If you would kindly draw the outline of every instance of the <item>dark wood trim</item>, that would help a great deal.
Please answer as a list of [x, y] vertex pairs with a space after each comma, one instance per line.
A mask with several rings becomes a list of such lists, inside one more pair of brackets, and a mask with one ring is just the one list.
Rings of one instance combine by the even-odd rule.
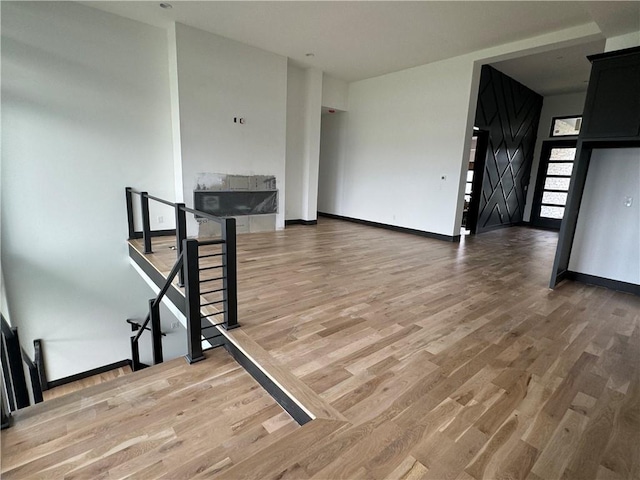
[[296, 219], [293, 219], [289, 220], [285, 220], [285, 226], [294, 225], [317, 225], [317, 220], [310, 220]]
[[48, 383], [48, 388], [50, 389], [67, 384], [107, 372], [119, 368], [128, 366], [131, 367], [131, 360], [126, 359], [117, 362], [99, 367], [83, 372], [59, 379], [50, 381]]
[[313, 419], [274, 382], [250, 359], [238, 348], [231, 342], [227, 340], [224, 344], [224, 347], [237, 362], [266, 390], [299, 425], [304, 425]]
[[[563, 220], [560, 228], [557, 247], [549, 286], [553, 289], [558, 284], [567, 277], [569, 261], [573, 244], [582, 197], [593, 150], [603, 148], [635, 148], [640, 146], [640, 139], [636, 137], [601, 138], [588, 138], [579, 137], [578, 139], [573, 171]], [[589, 118], [586, 106], [583, 118], [583, 128], [585, 128], [584, 120]], [[588, 93], [587, 100], [591, 100]]]
[[[150, 234], [151, 237], [155, 237], [174, 236], [176, 235], [176, 230], [174, 229], [168, 229], [164, 230], [159, 230], [151, 231]], [[130, 239], [138, 239], [143, 238], [143, 232], [139, 231], [135, 231], [130, 237]]]
[[382, 228], [394, 231], [416, 235], [424, 237], [453, 242], [460, 242], [460, 235], [451, 236], [440, 234], [419, 230], [403, 227], [386, 224], [365, 220], [343, 216], [322, 212], [318, 212], [319, 216], [356, 223], [379, 228]]
[[554, 288], [562, 279], [566, 277], [566, 271], [568, 267], [576, 229], [577, 221], [585, 185], [592, 150], [588, 148], [584, 148], [583, 143], [579, 140], [577, 146], [575, 160], [563, 218], [560, 229], [550, 284], [550, 288]]
[[577, 281], [592, 285], [604, 287], [610, 289], [632, 294], [635, 295], [640, 296], [640, 285], [622, 281], [609, 279], [597, 276], [567, 270], [564, 275], [565, 279]]
[[624, 49], [596, 54], [590, 55], [586, 57], [591, 63], [595, 60], [599, 60], [609, 58], [618, 57], [626, 55], [630, 55], [640, 53], [640, 46], [632, 47]]

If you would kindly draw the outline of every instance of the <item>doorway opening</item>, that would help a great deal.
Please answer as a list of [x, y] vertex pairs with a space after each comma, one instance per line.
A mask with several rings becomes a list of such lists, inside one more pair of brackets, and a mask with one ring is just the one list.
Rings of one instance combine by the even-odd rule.
[[464, 195], [464, 203], [461, 234], [467, 234], [472, 233], [467, 229], [467, 225], [469, 210], [473, 188], [474, 169], [475, 161], [475, 157], [478, 138], [474, 131], [474, 135], [472, 138], [468, 166], [466, 173], [466, 179]]
[[540, 163], [532, 205], [531, 220], [532, 225], [538, 227], [556, 229], [560, 228], [565, 209], [576, 150], [577, 140], [543, 141]]
[[480, 200], [482, 193], [482, 183], [486, 154], [490, 132], [474, 127], [473, 135], [469, 155], [468, 167], [466, 173], [466, 180], [464, 194], [464, 204], [461, 231], [461, 235], [475, 234], [479, 212]]

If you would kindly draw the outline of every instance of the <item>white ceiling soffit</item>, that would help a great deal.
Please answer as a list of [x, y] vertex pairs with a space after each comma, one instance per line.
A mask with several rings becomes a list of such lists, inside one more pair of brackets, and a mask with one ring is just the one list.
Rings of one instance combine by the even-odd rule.
[[[634, 28], [633, 11], [640, 2], [510, 1], [379, 1], [326, 2], [322, 1], [213, 1], [209, 2], [166, 0], [152, 1], [112, 1], [80, 2], [93, 7], [157, 26], [167, 27], [173, 20], [288, 57], [300, 64], [317, 67], [332, 76], [349, 81], [372, 77], [506, 43], [592, 22], [605, 25], [608, 32], [625, 33]], [[170, 9], [160, 9], [159, 1], [168, 1], [174, 6]], [[310, 51], [314, 57], [305, 57]]]
[[543, 96], [571, 93], [586, 91], [590, 73], [591, 65], [586, 56], [604, 52], [605, 40], [603, 39], [598, 41], [521, 57], [515, 59], [493, 63], [492, 66]]

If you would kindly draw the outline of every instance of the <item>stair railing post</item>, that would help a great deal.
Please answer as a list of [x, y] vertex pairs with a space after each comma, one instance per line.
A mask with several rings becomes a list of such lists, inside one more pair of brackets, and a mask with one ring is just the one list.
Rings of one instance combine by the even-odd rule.
[[[185, 205], [184, 203], [177, 203], [175, 206], [175, 210], [176, 236], [176, 243], [177, 257], [181, 254], [183, 250], [183, 243], [186, 238], [186, 213], [184, 209]], [[178, 274], [178, 285], [182, 287], [184, 286], [184, 264]]]
[[43, 393], [37, 368], [34, 363], [29, 362], [28, 367], [30, 378], [34, 403], [40, 403], [44, 401]]
[[239, 327], [237, 312], [237, 261], [236, 238], [236, 223], [235, 218], [225, 218], [222, 224], [222, 237], [225, 242], [222, 246], [223, 258], [223, 272], [224, 318], [224, 328], [228, 330]]
[[128, 228], [128, 239], [130, 240], [134, 238], [135, 236], [134, 215], [133, 210], [133, 201], [131, 187], [125, 187], [126, 203], [127, 212]]
[[1, 376], [0, 379], [0, 397], [1, 419], [1, 427], [3, 430], [12, 426], [13, 422], [13, 419], [9, 410], [5, 402], [5, 397], [4, 393], [5, 389], [4, 380]]
[[152, 339], [152, 352], [154, 365], [163, 362], [162, 339], [160, 316], [159, 303], [154, 300], [156, 299], [150, 299], [149, 302], [150, 326]]
[[141, 202], [142, 223], [143, 229], [144, 253], [147, 254], [152, 253], [151, 232], [150, 226], [149, 205], [148, 192], [141, 192], [140, 196]]
[[42, 343], [42, 339], [34, 339], [33, 343], [34, 345], [34, 362], [37, 368], [39, 379], [42, 391], [45, 391], [49, 389], [45, 366], [44, 355]]
[[135, 336], [131, 336], [130, 339], [132, 358], [132, 363], [131, 367], [133, 372], [140, 370], [141, 365], [140, 363], [139, 348], [138, 343]]
[[197, 240], [191, 239], [185, 239], [183, 242], [184, 262], [183, 261], [185, 280], [185, 292], [188, 350], [186, 357], [187, 362], [191, 364], [204, 359], [201, 336], [202, 334], [200, 306], [200, 292], [199, 269], [198, 244]]
[[0, 341], [0, 346], [2, 362], [2, 371], [3, 375], [2, 377], [8, 403], [8, 411], [11, 412], [16, 410], [15, 399], [13, 392], [13, 388], [11, 376], [11, 372], [9, 366], [9, 362], [4, 339], [4, 333], [2, 336], [2, 341]]
[[5, 336], [6, 349], [9, 365], [16, 407], [18, 409], [26, 407], [30, 405], [30, 401], [22, 359], [22, 354], [18, 335], [18, 331], [16, 327], [11, 327], [11, 335]]

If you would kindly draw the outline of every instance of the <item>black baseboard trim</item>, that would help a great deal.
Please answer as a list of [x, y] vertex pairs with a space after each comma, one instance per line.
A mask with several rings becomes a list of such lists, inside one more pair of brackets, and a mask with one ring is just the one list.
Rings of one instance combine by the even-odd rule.
[[[167, 229], [165, 230], [159, 230], [151, 231], [151, 237], [176, 236], [176, 230], [174, 229]], [[143, 232], [139, 231], [136, 231], [131, 239], [138, 239], [143, 238]]]
[[295, 402], [250, 359], [238, 348], [231, 342], [227, 340], [224, 344], [224, 347], [235, 360], [256, 380], [287, 413], [301, 426], [307, 423], [313, 419]]
[[602, 287], [635, 295], [640, 296], [640, 285], [635, 284], [622, 281], [614, 280], [587, 274], [567, 270], [562, 277], [562, 278]]
[[538, 230], [553, 231], [558, 232], [559, 230], [559, 226], [558, 228], [554, 227], [543, 226], [534, 224], [532, 222], [528, 221], [522, 221], [516, 223], [510, 226], [520, 226], [534, 229]]
[[514, 222], [512, 223], [506, 224], [494, 225], [487, 227], [480, 228], [476, 228], [476, 233], [478, 234], [490, 232], [518, 226], [532, 226], [523, 222]]
[[365, 220], [322, 212], [318, 212], [318, 216], [351, 222], [384, 229], [421, 236], [423, 237], [452, 242], [459, 242], [461, 237], [460, 235], [451, 236], [404, 227], [397, 226], [381, 223]]
[[289, 220], [285, 220], [285, 226], [294, 225], [317, 225], [317, 220], [308, 220], [296, 219], [293, 219]]
[[131, 360], [126, 359], [110, 364], [99, 367], [83, 372], [59, 379], [50, 381], [48, 383], [48, 388], [50, 389], [67, 384], [93, 376], [97, 375], [119, 368], [128, 366], [131, 367]]

